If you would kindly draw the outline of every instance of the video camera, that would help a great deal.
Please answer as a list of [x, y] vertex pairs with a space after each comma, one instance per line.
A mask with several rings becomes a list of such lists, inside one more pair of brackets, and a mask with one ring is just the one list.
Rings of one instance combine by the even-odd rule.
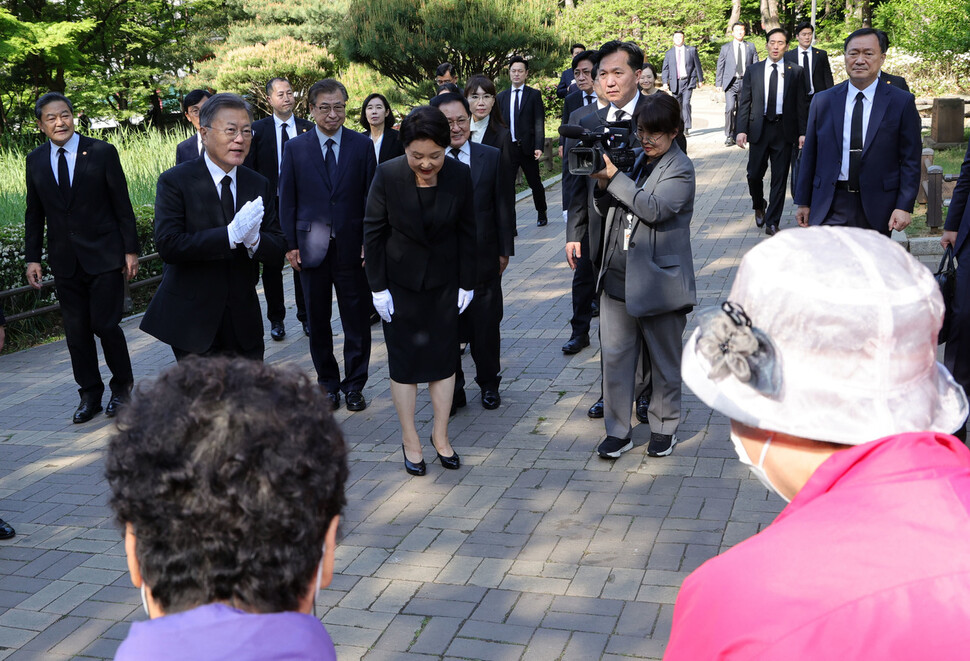
[[568, 153], [568, 170], [572, 175], [583, 176], [602, 170], [606, 165], [602, 158], [605, 153], [620, 171], [628, 171], [633, 167], [636, 157], [631, 136], [632, 131], [629, 120], [617, 122], [610, 122], [596, 130], [589, 130], [577, 125], [561, 125], [558, 133], [563, 137], [579, 141], [582, 146], [573, 147]]

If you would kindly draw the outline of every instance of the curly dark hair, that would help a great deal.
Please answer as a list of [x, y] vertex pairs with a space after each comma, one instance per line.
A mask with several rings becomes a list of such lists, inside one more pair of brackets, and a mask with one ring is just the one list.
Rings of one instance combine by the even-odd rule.
[[316, 574], [328, 526], [346, 504], [344, 486], [348, 477], [347, 448], [324, 393], [296, 367], [266, 365], [257, 361], [223, 358], [187, 358], [147, 386], [141, 386], [119, 417], [119, 432], [110, 440], [105, 471], [112, 493], [110, 504], [122, 526], [132, 525], [141, 572], [155, 599], [166, 613], [178, 612], [222, 600], [254, 612], [295, 611]]

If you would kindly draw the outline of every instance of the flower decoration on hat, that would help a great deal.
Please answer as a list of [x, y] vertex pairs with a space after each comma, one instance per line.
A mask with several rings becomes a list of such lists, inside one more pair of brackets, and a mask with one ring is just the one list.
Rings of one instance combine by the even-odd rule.
[[763, 395], [774, 396], [781, 391], [781, 373], [777, 353], [771, 341], [764, 332], [754, 326], [741, 305], [729, 302], [723, 302], [720, 308], [712, 308], [699, 314], [700, 331], [696, 344], [696, 351], [707, 360], [711, 366], [707, 377], [714, 381], [720, 381], [731, 376], [753, 388]]

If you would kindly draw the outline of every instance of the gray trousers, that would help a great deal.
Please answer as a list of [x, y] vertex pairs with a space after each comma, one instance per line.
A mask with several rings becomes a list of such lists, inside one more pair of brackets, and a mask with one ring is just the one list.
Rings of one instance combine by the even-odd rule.
[[674, 312], [639, 318], [628, 315], [624, 302], [614, 300], [604, 293], [600, 297], [600, 334], [603, 369], [604, 419], [607, 435], [623, 439], [629, 438], [632, 430], [631, 419], [635, 385], [641, 345], [647, 354], [646, 376], [653, 388], [648, 411], [648, 417], [651, 433], [674, 434], [680, 421], [681, 401], [681, 358], [686, 317], [684, 313]]

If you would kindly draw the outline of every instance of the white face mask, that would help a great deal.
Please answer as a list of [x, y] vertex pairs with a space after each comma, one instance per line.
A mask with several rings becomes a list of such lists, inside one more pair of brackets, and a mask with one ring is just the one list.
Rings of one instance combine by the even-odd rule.
[[764, 468], [764, 462], [773, 437], [770, 434], [764, 445], [757, 466], [751, 461], [741, 440], [732, 429], [730, 436], [736, 452], [742, 464], [747, 465], [751, 471], [763, 485], [770, 491], [776, 494], [788, 503], [791, 500], [785, 496], [777, 489], [768, 476]]
[[326, 544], [324, 544], [320, 563], [318, 565], [318, 570], [316, 578], [313, 603], [313, 613], [314, 617], [317, 617], [316, 605], [320, 589], [320, 582], [322, 578], [323, 563], [324, 557], [325, 559], [327, 549]]
[[140, 590], [141, 599], [144, 612], [150, 618], [151, 618], [147, 600], [145, 584], [143, 580]]

